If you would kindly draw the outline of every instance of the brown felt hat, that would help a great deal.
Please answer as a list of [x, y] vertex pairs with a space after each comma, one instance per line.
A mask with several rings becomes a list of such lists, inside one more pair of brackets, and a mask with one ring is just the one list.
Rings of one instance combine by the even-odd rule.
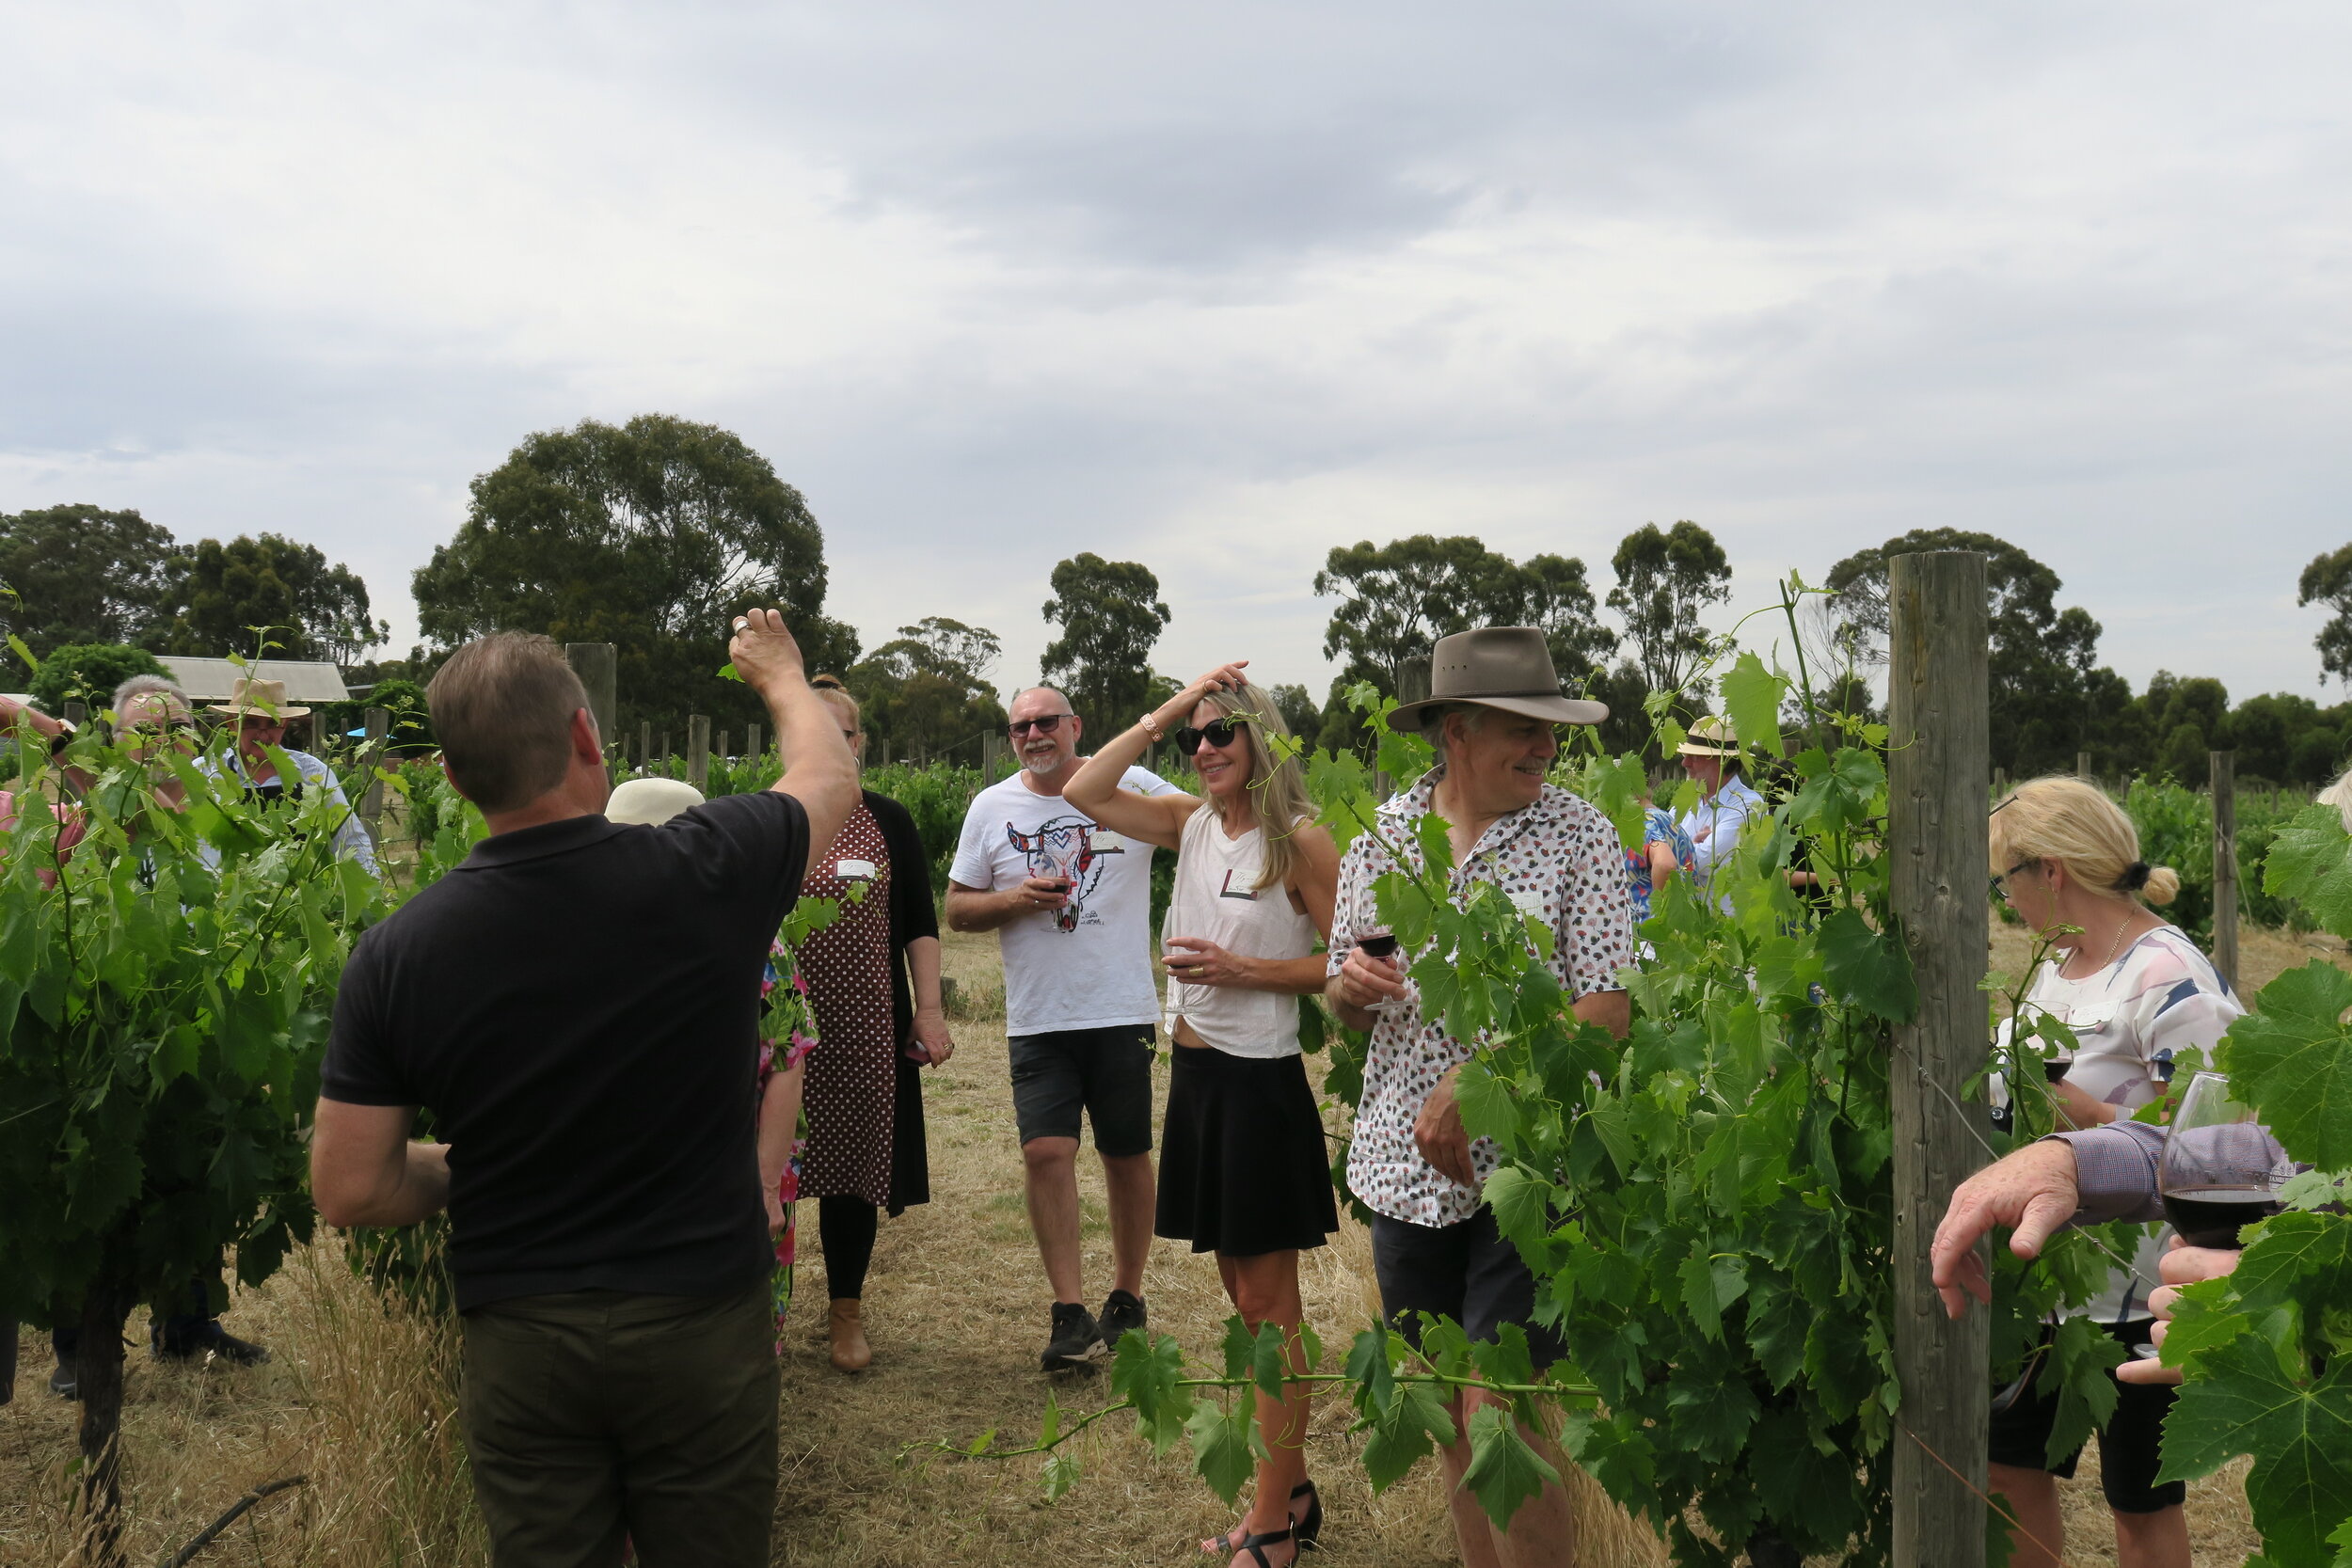
[[1564, 696], [1542, 630], [1529, 627], [1487, 627], [1453, 634], [1438, 641], [1431, 654], [1431, 693], [1425, 700], [1399, 705], [1390, 717], [1392, 729], [1426, 730], [1438, 707], [1451, 704], [1471, 704], [1552, 722], [1597, 724], [1610, 716], [1606, 704]]

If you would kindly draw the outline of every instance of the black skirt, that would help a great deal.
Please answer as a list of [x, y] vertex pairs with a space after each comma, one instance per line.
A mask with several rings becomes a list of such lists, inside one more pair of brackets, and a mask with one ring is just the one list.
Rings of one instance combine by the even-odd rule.
[[1191, 1243], [1193, 1251], [1242, 1256], [1321, 1246], [1339, 1225], [1326, 1137], [1301, 1056], [1257, 1058], [1176, 1044], [1159, 1167], [1155, 1234]]

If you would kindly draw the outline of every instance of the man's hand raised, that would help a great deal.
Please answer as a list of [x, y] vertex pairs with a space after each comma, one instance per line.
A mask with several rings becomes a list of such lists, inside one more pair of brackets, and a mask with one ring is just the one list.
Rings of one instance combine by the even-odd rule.
[[754, 688], [766, 692], [776, 681], [805, 681], [803, 655], [778, 610], [751, 609], [735, 618], [728, 654], [738, 675]]

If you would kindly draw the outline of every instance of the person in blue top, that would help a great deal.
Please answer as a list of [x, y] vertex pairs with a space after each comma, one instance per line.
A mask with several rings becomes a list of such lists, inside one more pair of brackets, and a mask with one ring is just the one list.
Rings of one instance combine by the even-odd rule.
[[1678, 872], [1689, 873], [1693, 863], [1695, 847], [1669, 811], [1645, 796], [1644, 800], [1644, 841], [1640, 848], [1627, 851], [1628, 880], [1633, 905], [1633, 921], [1636, 927], [1651, 917], [1651, 895]]
[[[350, 808], [340, 781], [327, 763], [309, 752], [281, 747], [288, 721], [310, 714], [310, 707], [286, 703], [285, 682], [236, 676], [228, 702], [211, 705], [209, 711], [224, 716], [236, 726], [235, 745], [227, 754], [228, 765], [241, 782], [247, 800], [267, 805], [300, 801], [307, 789], [323, 793], [342, 808], [335, 832], [335, 854], [357, 862], [372, 875], [380, 875], [373, 842], [365, 826]], [[294, 769], [294, 778], [281, 777], [269, 753], [276, 747]]]
[[1768, 809], [1762, 797], [1741, 777], [1741, 752], [1726, 721], [1711, 715], [1698, 720], [1678, 751], [1680, 765], [1699, 788], [1700, 800], [1677, 823], [1692, 844], [1691, 869], [1702, 891], [1709, 888], [1716, 869], [1733, 856], [1750, 815], [1763, 815]]

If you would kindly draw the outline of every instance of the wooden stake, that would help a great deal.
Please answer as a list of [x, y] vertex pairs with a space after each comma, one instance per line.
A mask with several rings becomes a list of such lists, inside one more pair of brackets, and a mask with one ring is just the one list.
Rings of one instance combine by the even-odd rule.
[[686, 781], [699, 791], [705, 789], [707, 781], [710, 732], [710, 721], [707, 716], [696, 714], [689, 716], [686, 767]]
[[2213, 824], [2212, 874], [2213, 921], [2212, 959], [2217, 972], [2234, 991], [2238, 982], [2239, 870], [2235, 846], [2234, 751], [2212, 751], [2209, 754]]
[[1948, 1321], [1930, 1277], [1930, 1244], [1954, 1188], [1985, 1160], [1966, 1118], [1963, 1084], [1980, 1067], [1987, 1048], [1982, 982], [1989, 961], [1984, 887], [1989, 804], [1980, 783], [1989, 773], [1987, 620], [1982, 555], [1955, 551], [1902, 555], [1890, 560], [1890, 832], [1893, 909], [1918, 983], [1917, 1011], [1894, 1032], [1890, 1079], [1893, 1124], [1895, 1358], [1902, 1393], [1894, 1445], [1894, 1561], [1898, 1568], [1979, 1568], [1985, 1559], [1990, 1315], [1979, 1309]]

